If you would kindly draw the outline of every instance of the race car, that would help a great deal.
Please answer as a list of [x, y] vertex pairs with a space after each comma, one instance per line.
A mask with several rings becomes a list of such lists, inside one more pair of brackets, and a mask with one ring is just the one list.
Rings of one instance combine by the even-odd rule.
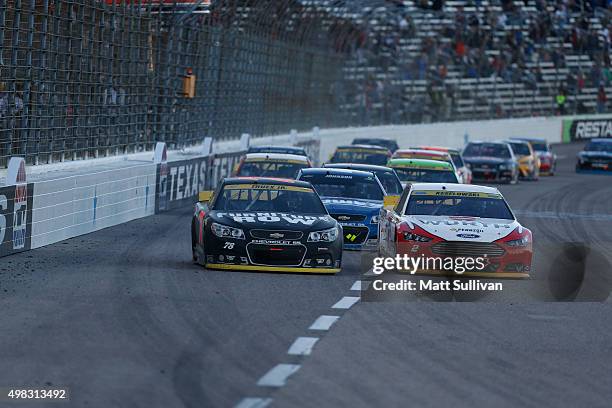
[[540, 166], [539, 159], [529, 142], [517, 140], [503, 140], [510, 145], [518, 161], [519, 175], [522, 178], [530, 180], [538, 180], [539, 176]]
[[312, 167], [310, 160], [304, 156], [291, 154], [271, 153], [249, 153], [242, 158], [236, 167], [234, 175], [244, 177], [263, 177], [286, 178], [291, 178], [295, 179], [299, 171], [304, 168]]
[[409, 182], [434, 182], [457, 183], [459, 182], [455, 168], [449, 163], [445, 161], [418, 159], [407, 159], [395, 158], [388, 161], [388, 166], [396, 171], [404, 187]]
[[367, 138], [357, 138], [352, 141], [352, 145], [372, 145], [384, 147], [388, 149], [392, 153], [396, 151], [399, 147], [397, 141], [391, 139], [379, 138], [371, 138], [365, 137]]
[[[494, 278], [528, 278], [531, 270], [532, 260], [532, 232], [518, 222], [504, 198], [496, 188], [473, 185], [437, 183], [415, 183], [407, 186], [397, 203], [392, 207], [381, 210], [379, 254], [385, 257], [408, 256], [415, 259], [420, 257], [426, 264], [415, 273], [441, 275]], [[440, 265], [447, 261], [449, 257], [457, 266], [461, 260], [463, 270], [450, 269]], [[467, 264], [469, 257], [473, 260]]]
[[539, 175], [548, 175], [553, 176], [556, 170], [556, 166], [557, 156], [552, 150], [549, 143], [545, 139], [523, 138], [511, 138], [511, 140], [520, 140], [528, 142], [536, 153], [539, 160]]
[[475, 141], [467, 144], [463, 152], [463, 157], [466, 164], [472, 172], [473, 176], [473, 180], [479, 180], [487, 182], [504, 182], [512, 184], [518, 183], [519, 175], [519, 168], [518, 162], [509, 144], [504, 142], [487, 142]]
[[385, 192], [383, 187], [374, 173], [362, 171], [330, 168], [313, 168], [311, 169], [303, 169], [298, 176], [298, 180], [307, 181], [313, 185], [331, 216], [339, 222], [343, 229], [344, 249], [354, 250], [369, 249], [376, 249], [378, 234], [378, 216], [384, 200]]
[[306, 182], [287, 179], [238, 177], [224, 179], [215, 192], [201, 192], [195, 210], [191, 225], [192, 251], [193, 261], [210, 269], [253, 271], [308, 272], [315, 273], [336, 273], [340, 271], [342, 259], [342, 228], [336, 220], [329, 215], [319, 196], [310, 184]]
[[612, 139], [595, 138], [589, 141], [582, 151], [579, 152], [577, 156], [576, 171], [578, 172], [587, 170], [600, 171], [608, 171], [612, 170]]
[[442, 161], [451, 164], [459, 182], [463, 182], [463, 179], [459, 171], [456, 167], [449, 153], [447, 152], [431, 150], [420, 149], [414, 148], [406, 149], [397, 150], [392, 156], [392, 158], [419, 159]]
[[472, 181], [472, 172], [465, 164], [461, 154], [459, 150], [445, 147], [433, 146], [420, 146], [416, 149], [427, 150], [445, 152], [449, 154], [459, 174], [459, 179], [461, 183], [470, 184]]
[[308, 157], [308, 155], [304, 148], [300, 147], [288, 146], [250, 146], [246, 153], [248, 154], [253, 153], [268, 153], [287, 154], [291, 154], [301, 156]]
[[339, 146], [329, 160], [330, 163], [353, 163], [379, 165], [384, 166], [391, 155], [391, 152], [385, 147], [370, 145], [348, 145], [346, 146]]
[[392, 169], [388, 167], [363, 164], [341, 163], [329, 163], [322, 166], [326, 168], [338, 168], [355, 170], [368, 171], [374, 173], [382, 184], [386, 194], [391, 195], [399, 195], [403, 192], [403, 187], [397, 173]]

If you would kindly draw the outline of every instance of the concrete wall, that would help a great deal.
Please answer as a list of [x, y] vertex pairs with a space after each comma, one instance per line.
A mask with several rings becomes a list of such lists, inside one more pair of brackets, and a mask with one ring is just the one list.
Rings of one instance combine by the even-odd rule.
[[150, 164], [131, 166], [124, 168], [37, 182], [33, 188], [32, 228], [31, 247], [35, 248], [149, 215], [153, 215], [155, 208], [155, 199], [156, 165]]

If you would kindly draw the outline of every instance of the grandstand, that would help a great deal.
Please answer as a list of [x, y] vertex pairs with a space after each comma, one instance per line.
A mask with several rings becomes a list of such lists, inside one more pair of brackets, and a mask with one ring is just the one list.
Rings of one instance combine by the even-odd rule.
[[[502, 2], [498, 1], [449, 1], [430, 4], [408, 0], [383, 2], [377, 7], [366, 8], [356, 21], [368, 35], [345, 68], [345, 100], [342, 108], [363, 124], [373, 124], [492, 118], [606, 111], [605, 95], [611, 92], [609, 10], [599, 7], [591, 8], [592, 3], [550, 2], [535, 0]], [[565, 97], [564, 107], [557, 106], [556, 98], [562, 92]], [[598, 98], [604, 101], [598, 107]]]

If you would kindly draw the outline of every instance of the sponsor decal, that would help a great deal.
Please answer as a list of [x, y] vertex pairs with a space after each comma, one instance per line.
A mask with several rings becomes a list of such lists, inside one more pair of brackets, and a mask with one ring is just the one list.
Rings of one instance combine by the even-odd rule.
[[345, 235], [345, 238], [351, 242], [354, 242], [358, 237], [358, 235], [350, 233], [349, 233]]
[[31, 233], [31, 218], [32, 204], [33, 184], [19, 184], [15, 186], [0, 187], [0, 256], [8, 255], [30, 249]]
[[256, 190], [261, 190], [284, 191], [295, 191], [300, 192], [315, 193], [311, 188], [277, 184], [265, 184], [253, 183], [251, 184], [230, 184], [225, 186], [223, 190], [247, 190], [251, 189]]
[[278, 223], [282, 221], [292, 224], [312, 225], [316, 220], [328, 220], [327, 216], [307, 216], [283, 213], [274, 213], [276, 212], [269, 213], [259, 212], [255, 213], [251, 212], [233, 212], [227, 213], [223, 212], [219, 212], [215, 214], [219, 217], [225, 217], [230, 218], [239, 223], [254, 223], [258, 222], [265, 223]]
[[415, 220], [424, 225], [443, 226], [455, 226], [457, 225], [474, 226], [476, 227], [481, 226], [485, 228], [492, 227], [498, 229], [506, 229], [513, 228], [513, 224], [507, 223], [497, 224], [499, 223], [486, 223], [482, 221], [470, 221], [448, 220], [425, 220], [417, 218]]
[[478, 238], [481, 236], [477, 234], [473, 234], [461, 233], [462, 234], [457, 234], [457, 237], [469, 239], [473, 239]]
[[412, 195], [423, 196], [431, 196], [454, 197], [470, 197], [481, 198], [504, 199], [500, 194], [492, 193], [476, 192], [454, 191], [445, 191], [433, 190], [417, 190], [412, 193]]

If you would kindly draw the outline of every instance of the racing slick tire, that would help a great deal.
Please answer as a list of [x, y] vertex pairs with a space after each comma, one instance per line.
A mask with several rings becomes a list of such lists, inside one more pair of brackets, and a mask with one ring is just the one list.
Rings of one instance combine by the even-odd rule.
[[195, 225], [192, 220], [191, 236], [192, 244], [192, 259], [193, 263], [198, 265], [205, 266], [205, 255], [202, 250], [198, 250], [198, 247], [196, 239], [196, 229]]

